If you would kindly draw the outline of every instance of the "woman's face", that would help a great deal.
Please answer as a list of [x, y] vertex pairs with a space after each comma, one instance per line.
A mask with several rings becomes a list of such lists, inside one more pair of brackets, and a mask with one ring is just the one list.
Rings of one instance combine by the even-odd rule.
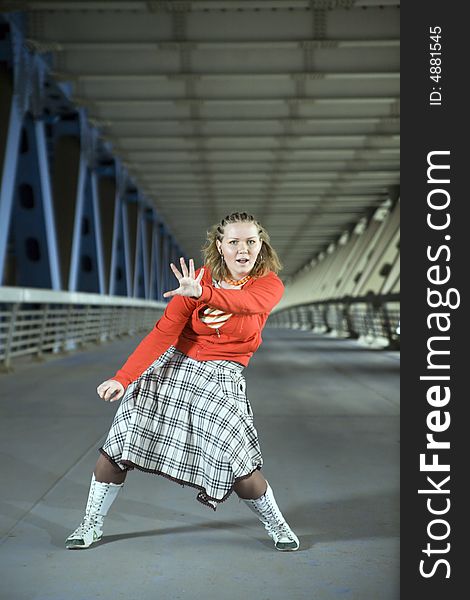
[[257, 226], [252, 223], [240, 222], [226, 225], [224, 229], [224, 233], [222, 241], [216, 240], [218, 250], [223, 256], [228, 269], [233, 279], [238, 280], [249, 274], [253, 268], [257, 257], [262, 247], [262, 242], [259, 237]]

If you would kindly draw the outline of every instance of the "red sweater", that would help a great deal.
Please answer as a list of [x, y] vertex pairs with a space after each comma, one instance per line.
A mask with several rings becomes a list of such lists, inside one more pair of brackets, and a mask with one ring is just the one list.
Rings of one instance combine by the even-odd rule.
[[[283, 283], [273, 271], [262, 277], [251, 279], [240, 289], [217, 289], [213, 287], [211, 274], [206, 266], [202, 282], [202, 295], [198, 298], [174, 296], [168, 304], [163, 315], [152, 330], [141, 342], [122, 367], [112, 378], [126, 387], [137, 378], [160, 356], [172, 345], [188, 356], [199, 361], [214, 360], [232, 360], [247, 365], [251, 357], [262, 342], [261, 331], [271, 310], [281, 299], [284, 289]], [[206, 305], [233, 314], [220, 330], [213, 329], [200, 320], [199, 313]]]

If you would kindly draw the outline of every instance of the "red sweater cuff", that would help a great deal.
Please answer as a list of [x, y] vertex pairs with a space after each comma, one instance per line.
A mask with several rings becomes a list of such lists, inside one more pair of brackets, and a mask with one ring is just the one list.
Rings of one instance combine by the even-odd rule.
[[205, 303], [210, 299], [211, 295], [211, 289], [210, 285], [202, 283], [201, 281], [202, 293], [200, 297], [196, 299], [199, 301], [205, 302]]
[[117, 381], [123, 385], [124, 389], [126, 389], [131, 382], [133, 380], [129, 378], [122, 374], [121, 374], [119, 370], [111, 379], [115, 381]]

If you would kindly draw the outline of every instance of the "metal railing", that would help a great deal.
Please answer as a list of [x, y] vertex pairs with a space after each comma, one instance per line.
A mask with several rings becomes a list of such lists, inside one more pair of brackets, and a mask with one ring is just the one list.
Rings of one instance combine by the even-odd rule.
[[64, 352], [79, 349], [90, 344], [101, 343], [115, 339], [121, 336], [132, 335], [142, 330], [150, 330], [164, 311], [166, 303], [112, 296], [103, 296], [96, 294], [54, 291], [28, 288], [16, 288], [0, 287], [0, 365], [8, 370], [13, 359], [28, 355], [40, 358], [48, 354]]
[[[166, 307], [166, 303], [112, 296], [103, 296], [96, 294], [54, 291], [37, 289], [0, 287], [0, 366], [8, 369], [14, 359], [27, 355], [40, 358], [46, 355], [80, 349], [90, 344], [98, 344], [152, 328]], [[369, 344], [385, 348], [398, 349], [400, 338], [399, 331], [400, 309], [399, 294], [376, 296], [372, 294], [361, 298], [345, 298], [327, 301], [308, 303], [279, 310], [270, 315], [268, 325], [272, 327], [300, 329], [347, 338], [359, 339]]]
[[378, 295], [370, 294], [363, 297], [348, 297], [326, 301], [308, 303], [285, 308], [271, 314], [266, 325], [271, 327], [301, 329], [339, 337], [357, 339], [373, 346], [391, 349], [399, 349], [400, 343], [399, 325], [400, 321], [400, 303], [399, 294]]

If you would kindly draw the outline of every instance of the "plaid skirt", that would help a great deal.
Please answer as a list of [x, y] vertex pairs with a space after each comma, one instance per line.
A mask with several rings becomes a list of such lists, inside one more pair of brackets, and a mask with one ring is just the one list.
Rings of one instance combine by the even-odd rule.
[[185, 355], [172, 346], [135, 381], [128, 388], [117, 411], [106, 441], [100, 451], [123, 470], [134, 468], [164, 476], [183, 485], [188, 485], [198, 489], [197, 500], [214, 509], [230, 495], [236, 480], [247, 476], [262, 467], [263, 461], [249, 401], [245, 393], [246, 386], [241, 363], [224, 360], [197, 361]]

